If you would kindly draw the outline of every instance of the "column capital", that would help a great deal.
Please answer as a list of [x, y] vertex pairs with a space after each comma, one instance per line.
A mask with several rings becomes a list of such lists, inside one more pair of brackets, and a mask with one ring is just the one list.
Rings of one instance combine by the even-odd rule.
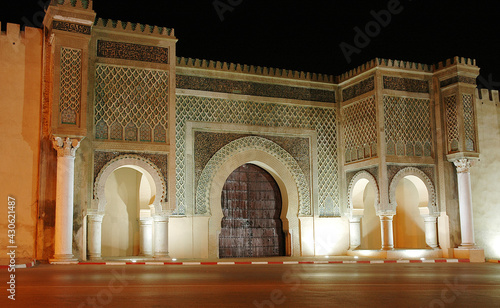
[[76, 151], [79, 147], [82, 139], [66, 137], [66, 138], [55, 136], [54, 135], [52, 141], [54, 149], [58, 152], [57, 153], [58, 157], [63, 157], [68, 156], [75, 157]]
[[88, 212], [87, 214], [87, 218], [89, 222], [98, 222], [102, 223], [104, 215], [104, 213], [100, 212]]
[[154, 215], [153, 218], [154, 221], [157, 222], [168, 222], [169, 218], [168, 216], [164, 215]]
[[467, 158], [462, 158], [460, 159], [454, 160], [453, 163], [456, 167], [457, 171], [457, 173], [469, 173], [471, 168], [474, 162]]
[[379, 211], [375, 214], [378, 216], [382, 219], [382, 217], [387, 218], [385, 219], [389, 218], [392, 219], [393, 216], [397, 214], [396, 213], [395, 211]]

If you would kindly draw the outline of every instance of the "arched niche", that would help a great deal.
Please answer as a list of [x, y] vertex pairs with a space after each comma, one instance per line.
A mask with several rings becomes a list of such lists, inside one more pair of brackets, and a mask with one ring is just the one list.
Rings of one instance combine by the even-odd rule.
[[413, 167], [407, 167], [402, 169], [395, 175], [390, 184], [389, 189], [389, 201], [391, 210], [396, 211], [397, 204], [396, 199], [396, 190], [399, 183], [402, 179], [407, 179], [416, 187], [419, 197], [419, 208], [421, 215], [439, 216], [436, 201], [436, 193], [434, 185], [429, 177], [424, 172], [417, 168]]
[[149, 160], [137, 155], [123, 155], [113, 159], [103, 167], [96, 178], [94, 185], [94, 200], [90, 211], [104, 213], [106, 205], [105, 186], [107, 179], [115, 170], [126, 167], [134, 169], [142, 173], [148, 181], [152, 189], [154, 188], [155, 197], [152, 203], [154, 207], [155, 213], [159, 214], [166, 211], [164, 207], [164, 203], [166, 196], [166, 185], [160, 170], [154, 163]]
[[[376, 180], [369, 172], [365, 171], [357, 172], [351, 180], [348, 187], [348, 216], [363, 216], [364, 210], [362, 204], [363, 192], [370, 183], [375, 191], [375, 197], [374, 204], [376, 211], [379, 211], [379, 188]], [[361, 197], [361, 201], [359, 200]]]

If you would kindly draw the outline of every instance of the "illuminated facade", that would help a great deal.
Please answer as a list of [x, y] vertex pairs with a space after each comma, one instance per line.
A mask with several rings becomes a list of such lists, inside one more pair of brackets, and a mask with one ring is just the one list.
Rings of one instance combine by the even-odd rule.
[[18, 258], [71, 262], [92, 259], [142, 256], [146, 258], [216, 258], [231, 257], [355, 255], [383, 258], [452, 257], [483, 261], [485, 257], [499, 259], [498, 175], [500, 150], [498, 92], [477, 91], [475, 82], [479, 72], [474, 60], [457, 57], [434, 66], [379, 58], [340, 76], [333, 76], [177, 57], [174, 29], [97, 19], [90, 0], [49, 5], [42, 29], [27, 28], [21, 33], [18, 25], [9, 24], [0, 37], [0, 67], [7, 72], [1, 78], [3, 119], [2, 123], [3, 143], [2, 192], [18, 197], [18, 247], [24, 247]]

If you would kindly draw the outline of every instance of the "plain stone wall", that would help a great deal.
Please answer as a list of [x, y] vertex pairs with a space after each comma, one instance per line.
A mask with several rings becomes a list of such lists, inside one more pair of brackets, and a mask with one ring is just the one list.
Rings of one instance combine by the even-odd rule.
[[15, 236], [17, 248], [16, 253], [16, 263], [26, 262], [35, 257], [36, 222], [38, 203], [38, 188], [40, 121], [41, 81], [42, 30], [27, 27], [24, 32], [20, 32], [20, 25], [8, 24], [6, 32], [0, 34], [0, 136], [0, 194], [1, 198], [0, 211], [0, 264], [7, 262], [6, 250], [8, 225], [7, 220], [7, 204], [8, 196], [13, 196], [16, 200], [16, 221]]
[[474, 222], [476, 244], [485, 249], [485, 257], [492, 259], [500, 259], [500, 146], [500, 106], [498, 92], [494, 91], [492, 95], [493, 100], [490, 100], [490, 96], [486, 89], [482, 91], [482, 100], [477, 97], [476, 106], [479, 134], [479, 145], [481, 154], [480, 159], [471, 169], [472, 195]]

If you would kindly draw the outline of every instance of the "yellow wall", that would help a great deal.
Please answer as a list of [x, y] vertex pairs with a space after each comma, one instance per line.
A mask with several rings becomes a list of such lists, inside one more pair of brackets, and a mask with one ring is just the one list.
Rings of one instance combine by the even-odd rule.
[[[35, 257], [35, 238], [38, 202], [38, 176], [40, 126], [42, 31], [38, 29], [26, 28], [26, 32], [20, 33], [20, 25], [8, 24], [6, 33], [0, 34], [0, 136], [0, 194], [1, 198], [0, 209], [0, 243], [7, 243], [7, 196], [13, 196], [16, 200], [16, 242], [17, 246], [16, 255], [17, 263], [27, 262]], [[6, 245], [0, 245], [0, 263], [5, 264], [6, 258]]]

